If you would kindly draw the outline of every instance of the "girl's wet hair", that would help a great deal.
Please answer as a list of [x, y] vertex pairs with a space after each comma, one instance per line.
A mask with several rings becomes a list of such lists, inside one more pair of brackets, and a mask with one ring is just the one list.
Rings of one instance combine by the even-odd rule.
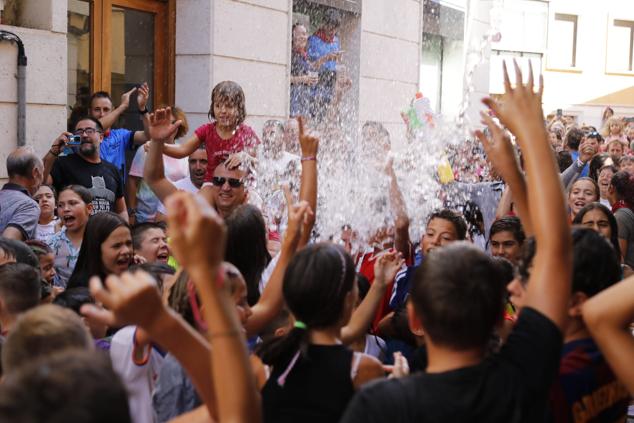
[[459, 214], [449, 209], [442, 209], [432, 213], [427, 220], [427, 226], [434, 219], [442, 219], [451, 222], [454, 227], [457, 236], [457, 240], [465, 240], [467, 232], [467, 224], [464, 218]]
[[243, 123], [246, 117], [245, 95], [240, 85], [233, 81], [224, 81], [219, 83], [213, 88], [211, 96], [211, 105], [207, 116], [211, 119], [215, 119], [214, 108], [215, 104], [227, 103], [230, 105], [235, 106], [238, 110], [238, 114], [235, 125], [237, 126]]
[[319, 329], [332, 327], [340, 322], [343, 316], [346, 296], [354, 287], [356, 273], [354, 263], [351, 258], [342, 247], [332, 243], [320, 243], [308, 246], [295, 255], [288, 267], [284, 276], [283, 289], [284, 298], [290, 311], [296, 319], [306, 325], [306, 329], [295, 327], [284, 337], [274, 339], [261, 345], [257, 352], [264, 362], [273, 366], [282, 365], [300, 350], [305, 355], [308, 344], [307, 329]]

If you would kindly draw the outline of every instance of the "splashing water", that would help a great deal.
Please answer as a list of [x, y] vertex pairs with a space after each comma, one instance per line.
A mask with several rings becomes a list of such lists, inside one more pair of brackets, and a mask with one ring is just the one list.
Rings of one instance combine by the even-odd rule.
[[[447, 121], [441, 116], [434, 116], [434, 125], [428, 125], [416, 131], [405, 146], [396, 151], [370, 151], [362, 139], [360, 131], [343, 123], [356, 120], [352, 108], [343, 101], [328, 125], [318, 124], [313, 128], [320, 137], [318, 168], [319, 191], [316, 229], [322, 241], [340, 236], [343, 225], [350, 225], [358, 235], [357, 244], [367, 242], [378, 229], [394, 225], [394, 216], [391, 209], [389, 194], [390, 179], [385, 170], [388, 159], [392, 160], [398, 183], [404, 198], [410, 222], [410, 233], [413, 240], [418, 239], [425, 225], [425, 219], [432, 211], [442, 207], [449, 199], [454, 204], [464, 202], [464, 198], [454, 198], [460, 194], [453, 194], [453, 198], [442, 198], [441, 184], [438, 175], [438, 167], [447, 157], [448, 149], [458, 149], [471, 135], [473, 124], [468, 117], [467, 111], [474, 93], [473, 76], [476, 70], [484, 61], [491, 37], [497, 34], [498, 17], [501, 0], [496, 0], [491, 11], [492, 25], [486, 33], [480, 36], [471, 35], [473, 16], [477, 1], [471, 1], [466, 18], [467, 26], [466, 35], [471, 42], [466, 43], [464, 83], [465, 88], [457, 119]], [[275, 187], [276, 179], [270, 171], [276, 166], [265, 154], [259, 154], [258, 179], [257, 184], [259, 193], [276, 193], [267, 195], [274, 214], [282, 230], [285, 225], [285, 217], [280, 214], [281, 197]], [[467, 157], [463, 167], [474, 169], [477, 164], [473, 158]]]

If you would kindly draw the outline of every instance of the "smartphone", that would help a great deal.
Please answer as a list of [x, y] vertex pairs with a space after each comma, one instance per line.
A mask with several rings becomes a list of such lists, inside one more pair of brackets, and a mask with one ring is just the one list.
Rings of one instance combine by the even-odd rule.
[[563, 110], [561, 109], [557, 109], [557, 117], [560, 118], [563, 116]]
[[77, 135], [73, 135], [67, 138], [69, 139], [69, 140], [66, 145], [69, 146], [79, 146], [81, 143], [81, 136]]

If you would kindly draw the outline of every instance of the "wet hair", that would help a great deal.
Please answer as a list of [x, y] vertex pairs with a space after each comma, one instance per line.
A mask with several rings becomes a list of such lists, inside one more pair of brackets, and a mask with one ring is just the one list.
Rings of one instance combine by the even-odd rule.
[[89, 218], [85, 231], [77, 262], [73, 272], [68, 281], [67, 288], [71, 288], [81, 286], [88, 286], [89, 279], [93, 276], [97, 276], [104, 280], [107, 274], [102, 261], [101, 246], [114, 230], [122, 226], [130, 229], [129, 225], [122, 217], [115, 213], [111, 212], [102, 212], [94, 215]]
[[610, 183], [614, 188], [619, 199], [623, 200], [629, 208], [634, 207], [634, 175], [631, 175], [624, 171], [619, 171], [613, 175]]
[[571, 154], [567, 151], [561, 151], [557, 153], [557, 161], [560, 173], [563, 173], [572, 163], [573, 162]]
[[443, 219], [449, 221], [454, 227], [457, 236], [457, 240], [465, 240], [467, 232], [467, 225], [463, 217], [457, 213], [449, 209], [443, 209], [434, 212], [427, 218], [427, 226], [434, 219]]
[[514, 216], [505, 216], [494, 221], [490, 228], [489, 235], [489, 240], [497, 233], [506, 231], [512, 233], [514, 238], [520, 246], [525, 242], [526, 236], [519, 218]]
[[165, 223], [161, 222], [143, 222], [137, 224], [133, 226], [131, 231], [132, 235], [133, 248], [136, 250], [140, 249], [144, 239], [146, 232], [151, 229], [160, 229], [164, 232], [166, 232], [166, 227]]
[[100, 423], [113, 422], [130, 423], [131, 421], [126, 389], [120, 378], [113, 369], [107, 356], [79, 350], [67, 350], [30, 362], [6, 377], [0, 387], [0, 420], [15, 423], [26, 423], [37, 422], [44, 423], [67, 422]]
[[616, 253], [619, 258], [621, 257], [621, 252], [620, 245], [618, 239], [618, 227], [616, 219], [612, 212], [604, 205], [599, 202], [594, 202], [588, 204], [579, 211], [575, 217], [572, 223], [576, 225], [581, 225], [584, 217], [587, 212], [594, 210], [598, 210], [602, 212], [606, 217], [609, 223], [611, 229], [611, 233], [610, 242]]
[[589, 177], [581, 177], [577, 179], [570, 185], [570, 188], [568, 192], [568, 196], [574, 187], [577, 183], [583, 181], [587, 181], [591, 183], [592, 184], [595, 191], [595, 200], [593, 201], [598, 201], [600, 198], [600, 190], [598, 185], [596, 181], [593, 179]]
[[[305, 324], [308, 329], [324, 329], [337, 325], [344, 316], [346, 296], [354, 287], [356, 273], [354, 263], [342, 247], [331, 243], [318, 243], [306, 247], [297, 253], [290, 262], [284, 275], [283, 288], [283, 295], [288, 308], [295, 318]], [[305, 355], [307, 351], [308, 339], [307, 329], [295, 327], [284, 337], [274, 339], [262, 345], [259, 353], [264, 363], [274, 366], [284, 364], [298, 351]]]
[[427, 335], [435, 343], [458, 351], [473, 348], [485, 348], [488, 343], [495, 326], [502, 320], [505, 295], [505, 275], [500, 265], [489, 256], [470, 243], [458, 242], [432, 251], [425, 259], [423, 263], [414, 273], [410, 294], [410, 298]]
[[323, 23], [326, 25], [330, 25], [336, 28], [340, 27], [341, 25], [342, 18], [341, 14], [338, 10], [329, 8], [324, 12]]
[[91, 116], [86, 116], [79, 118], [76, 122], [75, 127], [79, 122], [84, 121], [91, 121], [95, 123], [95, 125], [96, 129], [103, 133], [104, 129], [100, 121], [97, 119]]
[[111, 97], [109, 93], [105, 91], [97, 91], [90, 96], [89, 103], [88, 103], [90, 108], [92, 108], [92, 104], [95, 99], [101, 98], [109, 100], [112, 104], [113, 102]]
[[76, 287], [74, 288], [66, 289], [55, 297], [52, 304], [74, 311], [77, 315], [81, 316], [80, 309], [82, 305], [95, 303], [94, 299], [91, 295], [88, 287]]
[[582, 130], [576, 127], [572, 127], [574, 128], [569, 129], [565, 136], [565, 145], [569, 147], [570, 149], [574, 150], [578, 150], [580, 144], [585, 134]]
[[245, 96], [242, 87], [237, 83], [233, 81], [224, 81], [219, 83], [213, 88], [211, 96], [211, 103], [208, 115], [209, 119], [215, 119], [214, 106], [217, 103], [228, 103], [234, 106], [238, 109], [238, 114], [236, 124], [237, 126], [243, 123], [246, 117]]
[[6, 311], [12, 315], [16, 315], [37, 306], [39, 303], [41, 294], [40, 275], [39, 269], [29, 265], [21, 263], [6, 263], [0, 267], [0, 297], [2, 298]]
[[279, 120], [273, 119], [269, 119], [271, 120], [268, 120], [264, 123], [263, 128], [274, 127], [279, 130], [283, 132], [284, 130], [284, 124]]
[[8, 155], [6, 161], [6, 167], [9, 179], [18, 176], [27, 178], [31, 178], [32, 176], [33, 169], [38, 166], [42, 166], [42, 161], [34, 152], [30, 147], [20, 147]]
[[265, 222], [259, 209], [252, 205], [245, 204], [240, 206], [233, 211], [226, 220], [227, 230], [227, 243], [225, 253], [225, 260], [233, 264], [242, 274], [246, 282], [248, 303], [252, 306], [257, 302], [260, 296], [259, 285], [262, 274], [271, 260], [270, 254], [267, 247], [267, 235]]
[[59, 195], [65, 191], [69, 190], [73, 192], [80, 197], [83, 202], [87, 205], [92, 203], [93, 199], [92, 193], [85, 187], [81, 185], [76, 184], [72, 184], [66, 186], [59, 191]]

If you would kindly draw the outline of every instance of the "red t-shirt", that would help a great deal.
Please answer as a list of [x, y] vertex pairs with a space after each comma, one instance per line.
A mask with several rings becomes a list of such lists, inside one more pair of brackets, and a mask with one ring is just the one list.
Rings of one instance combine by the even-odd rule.
[[215, 169], [228, 155], [241, 152], [248, 148], [257, 146], [260, 142], [258, 137], [251, 127], [245, 124], [240, 124], [236, 129], [234, 134], [231, 138], [226, 140], [221, 138], [217, 133], [214, 122], [200, 126], [196, 129], [195, 133], [198, 138], [205, 146], [208, 157], [208, 163], [205, 178], [205, 182], [211, 181]]

